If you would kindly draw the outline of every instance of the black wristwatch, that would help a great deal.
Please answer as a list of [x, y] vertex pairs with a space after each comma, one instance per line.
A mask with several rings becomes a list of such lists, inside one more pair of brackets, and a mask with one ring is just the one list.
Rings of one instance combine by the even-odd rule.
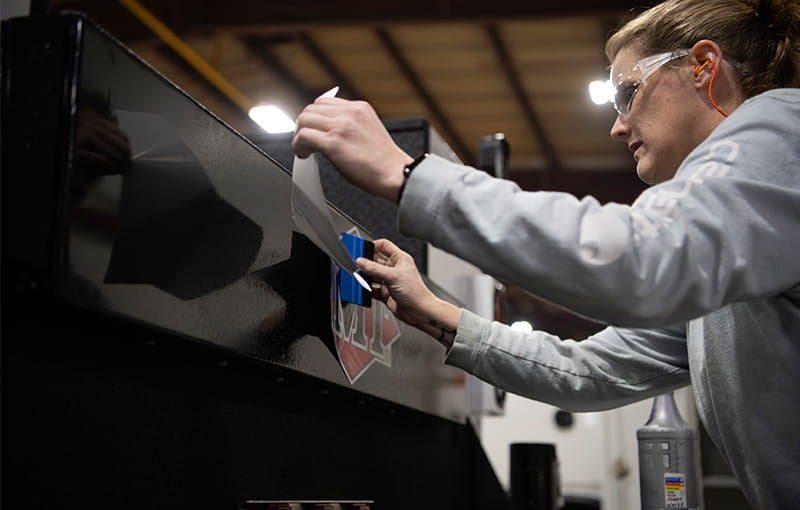
[[399, 203], [401, 199], [408, 180], [413, 170], [430, 154], [424, 153], [415, 158], [412, 162], [404, 166], [403, 173], [403, 181], [399, 190], [398, 195], [397, 202]]

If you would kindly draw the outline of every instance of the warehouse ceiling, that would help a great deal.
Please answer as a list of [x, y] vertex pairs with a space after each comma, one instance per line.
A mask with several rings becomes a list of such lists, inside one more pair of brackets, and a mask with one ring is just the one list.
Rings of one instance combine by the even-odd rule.
[[[608, 136], [615, 115], [609, 105], [597, 106], [589, 100], [588, 83], [608, 77], [603, 47], [607, 36], [631, 10], [642, 4], [628, 0], [539, 2], [535, 1], [419, 0], [365, 3], [355, 0], [194, 0], [53, 0], [49, 11], [81, 10], [173, 82], [244, 135], [259, 131], [246, 115], [246, 107], [262, 102], [279, 105], [292, 117], [321, 92], [339, 84], [341, 97], [369, 100], [383, 119], [426, 117], [465, 163], [476, 165], [479, 140], [484, 136], [503, 132], [510, 147], [509, 177], [526, 189], [554, 189], [581, 195], [591, 194], [603, 201], [630, 202], [642, 189], [626, 147]], [[177, 36], [177, 43], [156, 35], [154, 24]], [[179, 53], [182, 44], [195, 58]]]

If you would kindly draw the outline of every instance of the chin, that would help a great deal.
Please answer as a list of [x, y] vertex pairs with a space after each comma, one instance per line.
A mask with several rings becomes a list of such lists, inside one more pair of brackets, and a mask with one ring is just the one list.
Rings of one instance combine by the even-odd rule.
[[638, 176], [642, 181], [651, 186], [671, 180], [675, 175], [677, 168], [673, 169], [666, 168], [662, 165], [660, 166], [656, 166], [648, 163], [646, 159], [641, 159], [637, 164], [636, 170]]
[[649, 185], [653, 185], [659, 182], [655, 177], [655, 176], [651, 169], [643, 168], [641, 164], [638, 164], [636, 170], [639, 179]]

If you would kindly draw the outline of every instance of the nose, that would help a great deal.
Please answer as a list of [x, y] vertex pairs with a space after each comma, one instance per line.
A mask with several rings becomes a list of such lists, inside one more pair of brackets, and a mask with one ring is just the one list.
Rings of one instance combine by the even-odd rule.
[[611, 128], [610, 133], [613, 140], [624, 142], [630, 134], [630, 129], [628, 125], [627, 120], [623, 115], [617, 115], [614, 123]]

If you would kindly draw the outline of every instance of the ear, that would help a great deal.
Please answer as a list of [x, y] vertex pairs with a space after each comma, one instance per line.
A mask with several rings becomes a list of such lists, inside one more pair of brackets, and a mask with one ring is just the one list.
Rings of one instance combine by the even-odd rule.
[[691, 49], [689, 54], [690, 60], [694, 67], [695, 84], [698, 88], [707, 87], [713, 68], [712, 62], [718, 65], [722, 62], [723, 56], [722, 50], [716, 42], [706, 39], [698, 41]]

